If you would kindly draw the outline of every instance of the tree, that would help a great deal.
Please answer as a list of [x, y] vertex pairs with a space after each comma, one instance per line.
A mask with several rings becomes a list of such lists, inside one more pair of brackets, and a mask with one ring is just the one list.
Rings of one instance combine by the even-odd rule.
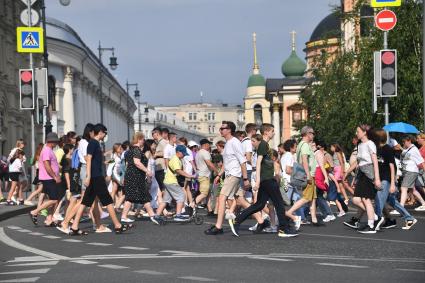
[[[373, 52], [383, 49], [383, 32], [371, 26], [369, 36], [356, 40], [356, 46], [353, 51], [344, 51], [342, 47], [336, 53], [330, 54], [323, 52], [315, 60], [314, 68], [312, 73], [314, 78], [301, 95], [301, 99], [305, 104], [308, 110], [308, 117], [304, 123], [313, 126], [318, 135], [319, 139], [326, 143], [339, 142], [347, 149], [351, 148], [351, 141], [357, 125], [367, 123], [377, 127], [382, 127], [384, 123], [384, 117], [380, 114], [374, 114], [372, 110], [373, 84]], [[422, 33], [421, 25], [422, 14], [421, 2], [412, 0], [405, 0], [401, 7], [393, 9], [399, 20], [394, 30], [389, 32], [388, 48], [398, 50], [398, 97], [390, 99], [390, 121], [405, 121], [421, 128], [424, 113], [421, 108], [422, 100]], [[357, 21], [361, 7], [365, 1], [360, 1], [351, 15], [340, 15], [347, 17], [354, 17]], [[383, 113], [383, 104], [380, 98], [378, 113]]]

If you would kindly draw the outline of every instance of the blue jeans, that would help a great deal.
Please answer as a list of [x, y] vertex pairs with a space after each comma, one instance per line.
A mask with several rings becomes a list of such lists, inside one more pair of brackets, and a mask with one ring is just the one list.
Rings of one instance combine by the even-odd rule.
[[325, 193], [321, 190], [319, 189], [315, 189], [317, 190], [317, 197], [316, 201], [317, 205], [321, 212], [324, 217], [328, 216], [329, 215], [333, 215], [332, 211], [329, 205], [325, 199], [323, 195]]
[[[287, 194], [290, 201], [294, 203], [300, 199], [301, 199], [301, 195], [299, 194], [298, 190], [294, 189], [292, 186], [288, 185], [288, 189]], [[295, 213], [297, 216], [301, 216], [301, 219], [304, 220], [306, 219], [303, 206], [295, 211]]]
[[382, 217], [382, 212], [385, 205], [387, 201], [389, 194], [390, 186], [390, 182], [389, 182], [386, 180], [382, 180], [381, 183], [381, 187], [382, 189], [378, 191], [377, 192], [375, 199], [375, 213], [380, 217]]
[[399, 202], [396, 197], [398, 195], [395, 193], [391, 193], [393, 194], [389, 194], [387, 201], [393, 208], [401, 214], [405, 221], [414, 220], [414, 218]]

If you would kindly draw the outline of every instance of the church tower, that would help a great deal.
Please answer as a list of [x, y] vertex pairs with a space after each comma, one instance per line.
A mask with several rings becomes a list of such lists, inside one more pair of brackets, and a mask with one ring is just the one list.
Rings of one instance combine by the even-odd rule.
[[263, 123], [270, 123], [271, 119], [269, 110], [270, 104], [266, 99], [265, 95], [266, 91], [266, 82], [264, 77], [260, 73], [260, 69], [258, 64], [257, 53], [257, 38], [256, 33], [253, 33], [253, 41], [254, 61], [252, 74], [249, 78], [248, 82], [246, 95], [244, 99], [245, 115], [245, 123], [254, 123], [260, 125]]

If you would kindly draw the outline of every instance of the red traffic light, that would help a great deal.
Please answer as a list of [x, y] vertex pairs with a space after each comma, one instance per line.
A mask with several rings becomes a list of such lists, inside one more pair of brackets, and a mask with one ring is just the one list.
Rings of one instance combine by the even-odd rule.
[[387, 65], [393, 64], [395, 60], [395, 55], [394, 53], [390, 51], [385, 51], [387, 52], [382, 53], [382, 62]]
[[21, 74], [21, 80], [26, 83], [30, 82], [31, 81], [33, 76], [32, 72], [28, 71], [22, 71]]

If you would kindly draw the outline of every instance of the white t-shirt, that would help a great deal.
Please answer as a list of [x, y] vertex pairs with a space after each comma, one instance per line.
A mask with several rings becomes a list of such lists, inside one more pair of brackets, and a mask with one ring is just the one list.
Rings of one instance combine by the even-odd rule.
[[418, 165], [423, 163], [424, 161], [418, 149], [415, 145], [411, 145], [411, 147], [407, 149], [404, 149], [401, 155], [401, 162], [402, 170], [405, 171], [418, 173], [419, 172]]
[[223, 161], [226, 176], [242, 177], [241, 164], [246, 162], [246, 160], [242, 146], [241, 142], [237, 138], [233, 137], [226, 142], [224, 149], [223, 156]]
[[285, 152], [281, 159], [282, 176], [287, 182], [288, 184], [290, 181], [290, 175], [286, 173], [286, 167], [293, 167], [295, 160], [295, 155], [289, 152]]
[[192, 151], [188, 148], [186, 146], [186, 150], [188, 155], [184, 156], [183, 161], [183, 168], [185, 172], [191, 175], [193, 174], [193, 167], [191, 161], [195, 160], [193, 158]]
[[393, 148], [399, 144], [395, 139], [391, 138], [390, 138], [388, 142], [388, 145]]
[[163, 155], [165, 159], [169, 159], [168, 160], [172, 158], [176, 153], [175, 149], [176, 145], [172, 145], [168, 143], [169, 144], [165, 144], [167, 145], [165, 146]]
[[21, 160], [18, 158], [16, 158], [9, 166], [9, 172], [13, 173], [13, 172], [17, 173], [15, 172], [20, 172], [24, 171], [22, 169], [23, 165]]
[[[242, 147], [245, 154], [245, 157], [247, 153], [251, 153], [251, 155], [253, 151], [253, 147], [252, 144], [251, 139], [247, 137], [240, 143], [242, 143]], [[246, 165], [248, 171], [252, 170], [252, 165], [247, 162]], [[252, 155], [251, 156], [251, 162], [252, 160]]]
[[376, 154], [377, 153], [377, 149], [375, 143], [374, 143], [370, 140], [369, 140], [365, 143], [361, 142], [358, 146], [358, 151], [357, 158], [358, 164], [359, 166], [363, 166], [368, 164], [372, 164], [372, 154]]
[[211, 160], [211, 156], [209, 152], [208, 151], [204, 149], [200, 149], [197, 154], [196, 157], [196, 163], [198, 171], [198, 175], [201, 177], [210, 177], [210, 170], [207, 165], [205, 161], [206, 160]]
[[84, 158], [87, 154], [87, 150], [88, 142], [86, 139], [81, 139], [78, 146], [78, 154], [80, 162], [80, 163], [85, 164], [86, 164], [86, 162]]

